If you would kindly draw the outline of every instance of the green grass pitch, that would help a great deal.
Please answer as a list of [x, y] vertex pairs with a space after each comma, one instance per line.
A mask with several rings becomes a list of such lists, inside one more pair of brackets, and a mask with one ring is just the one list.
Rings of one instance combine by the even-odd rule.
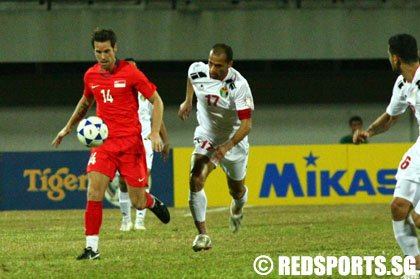
[[[388, 259], [395, 255], [402, 255], [393, 235], [389, 204], [358, 205], [248, 207], [244, 212], [244, 226], [239, 233], [233, 235], [229, 229], [227, 209], [208, 213], [207, 218], [209, 233], [213, 243], [213, 248], [207, 251], [195, 252], [191, 248], [196, 232], [191, 216], [187, 216], [189, 209], [170, 209], [173, 218], [168, 225], [162, 225], [152, 213], [148, 212], [146, 219], [147, 231], [119, 232], [121, 217], [119, 209], [104, 210], [99, 246], [102, 259], [94, 261], [75, 261], [85, 246], [84, 227], [84, 210], [43, 211], [12, 211], [0, 212], [0, 278], [128, 278], [162, 279], [167, 278], [215, 278], [219, 279], [256, 278], [300, 278], [300, 276], [279, 276], [276, 269], [276, 263], [272, 274], [265, 276], [257, 275], [253, 268], [254, 259], [260, 255], [268, 255], [276, 262], [277, 256], [343, 256], [376, 256], [383, 255]], [[389, 276], [382, 277], [368, 276], [349, 276], [349, 278], [397, 278]], [[345, 278], [337, 274], [325, 278]], [[302, 276], [302, 278], [320, 278], [315, 276]]]

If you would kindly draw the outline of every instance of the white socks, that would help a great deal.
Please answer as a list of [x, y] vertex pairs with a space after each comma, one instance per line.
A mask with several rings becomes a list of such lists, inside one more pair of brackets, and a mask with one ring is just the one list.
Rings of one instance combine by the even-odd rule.
[[241, 210], [247, 201], [248, 199], [248, 190], [247, 186], [243, 186], [245, 187], [245, 192], [242, 198], [238, 199], [232, 199], [232, 203], [235, 207], [236, 209]]
[[207, 198], [203, 188], [201, 191], [195, 192], [189, 191], [189, 198], [188, 203], [189, 201], [189, 207], [193, 217], [194, 221], [199, 222], [204, 222], [205, 220], [207, 204]]
[[87, 235], [86, 238], [86, 248], [91, 247], [94, 252], [97, 252], [98, 248], [98, 243], [99, 239], [98, 235]]
[[[136, 213], [136, 221], [138, 217], [139, 218], [143, 218], [144, 219], [146, 215], [147, 209], [138, 210], [137, 208]], [[150, 189], [148, 187], [146, 190], [147, 193], [150, 193]]]
[[119, 199], [120, 209], [123, 217], [123, 221], [126, 222], [131, 222], [131, 204], [128, 192], [121, 192], [119, 189]]
[[419, 255], [418, 243], [418, 239], [414, 222], [411, 215], [405, 220], [397, 221], [392, 221], [393, 225], [394, 234], [397, 241], [405, 256], [415, 256]]
[[[122, 213], [124, 223], [125, 222], [131, 222], [131, 203], [128, 192], [121, 192], [119, 189], [119, 197], [120, 209]], [[143, 209], [144, 210], [136, 210], [136, 218], [145, 218], [147, 210]], [[145, 191], [149, 193], [149, 188]]]

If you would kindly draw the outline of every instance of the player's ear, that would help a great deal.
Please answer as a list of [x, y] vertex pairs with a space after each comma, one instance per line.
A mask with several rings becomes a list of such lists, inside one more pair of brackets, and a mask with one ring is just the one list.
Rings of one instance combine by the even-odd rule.
[[232, 67], [233, 65], [233, 60], [232, 60], [228, 63], [228, 67]]
[[397, 64], [395, 65], [399, 65], [401, 62], [401, 58], [397, 55], [394, 56], [394, 62]]
[[114, 52], [117, 52], [117, 43], [115, 43], [113, 50], [114, 48]]

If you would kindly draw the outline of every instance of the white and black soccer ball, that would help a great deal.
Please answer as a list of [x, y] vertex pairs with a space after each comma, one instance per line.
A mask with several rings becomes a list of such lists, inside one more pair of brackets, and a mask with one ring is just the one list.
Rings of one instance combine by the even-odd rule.
[[108, 128], [101, 118], [95, 116], [91, 116], [86, 118], [79, 122], [77, 129], [77, 135], [78, 139], [81, 143], [87, 147], [98, 147], [104, 143], [108, 136]]

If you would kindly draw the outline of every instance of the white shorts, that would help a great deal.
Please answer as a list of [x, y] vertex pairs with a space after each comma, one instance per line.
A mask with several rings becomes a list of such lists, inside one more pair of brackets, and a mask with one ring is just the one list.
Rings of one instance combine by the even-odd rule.
[[397, 181], [400, 180], [407, 180], [419, 183], [420, 185], [420, 156], [419, 151], [420, 147], [420, 143], [416, 142], [404, 155], [400, 162], [396, 176]]
[[397, 197], [402, 198], [411, 202], [413, 206], [416, 213], [420, 214], [420, 203], [419, 205], [420, 197], [420, 184], [416, 182], [403, 179], [401, 180], [397, 180], [397, 182], [394, 193], [394, 197]]
[[153, 153], [152, 144], [151, 140], [145, 139], [143, 137], [143, 142], [146, 154], [146, 161], [147, 169], [152, 169]]
[[[225, 157], [220, 161], [221, 167], [228, 177], [236, 181], [240, 181], [244, 179], [246, 175], [247, 164], [248, 160], [249, 146], [248, 142], [243, 140], [226, 153]], [[194, 138], [194, 142], [195, 148], [192, 154], [206, 155], [209, 159], [215, 151], [214, 147], [216, 146], [212, 140], [203, 136], [199, 136]], [[213, 162], [216, 166], [217, 166], [217, 162]]]

